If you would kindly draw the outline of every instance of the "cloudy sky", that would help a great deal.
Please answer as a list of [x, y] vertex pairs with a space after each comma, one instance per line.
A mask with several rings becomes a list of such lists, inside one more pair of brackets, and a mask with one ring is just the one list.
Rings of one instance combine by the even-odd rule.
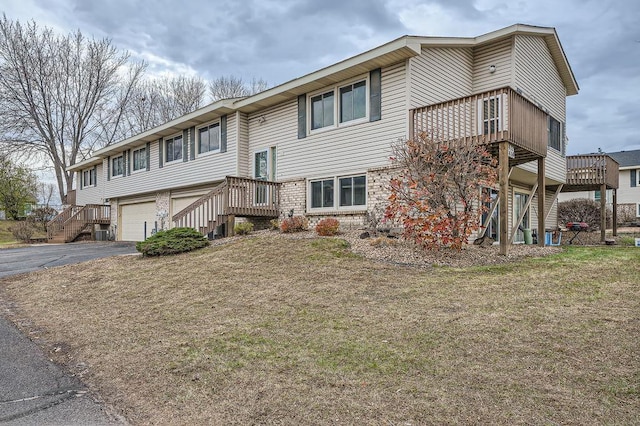
[[3, 0], [0, 10], [13, 20], [32, 20], [65, 33], [78, 29], [87, 36], [111, 38], [115, 45], [148, 62], [150, 72], [191, 74], [211, 79], [224, 75], [240, 76], [246, 81], [262, 77], [274, 86], [372, 48], [403, 35], [476, 36], [516, 23], [555, 27], [581, 89], [579, 95], [568, 98], [568, 154], [596, 152], [599, 148], [606, 152], [640, 148], [640, 1], [634, 0], [336, 0]]

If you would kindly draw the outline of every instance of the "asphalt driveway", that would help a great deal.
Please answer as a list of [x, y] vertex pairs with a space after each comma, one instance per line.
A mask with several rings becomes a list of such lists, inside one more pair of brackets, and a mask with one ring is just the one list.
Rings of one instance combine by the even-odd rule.
[[135, 243], [129, 242], [80, 242], [82, 243], [59, 244], [44, 244], [12, 249], [0, 249], [0, 278], [23, 273], [35, 271], [52, 267], [83, 262], [94, 259], [112, 256], [137, 253], [135, 249]]
[[[107, 413], [103, 406], [96, 402], [81, 381], [65, 372], [48, 358], [37, 345], [24, 335], [11, 323], [4, 318], [0, 309], [0, 424], [15, 425], [109, 425], [127, 423], [123, 420]], [[0, 279], [23, 273], [105, 257], [136, 253], [135, 244], [128, 242], [99, 242], [50, 245], [40, 245], [21, 248], [0, 250]], [[2, 299], [0, 299], [0, 308], [4, 308]]]

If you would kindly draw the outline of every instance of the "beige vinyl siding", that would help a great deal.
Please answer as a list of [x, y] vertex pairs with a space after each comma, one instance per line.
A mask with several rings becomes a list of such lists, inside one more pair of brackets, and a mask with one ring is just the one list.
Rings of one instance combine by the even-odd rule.
[[[473, 77], [473, 92], [478, 93], [511, 85], [512, 81], [512, 71], [513, 67], [512, 60], [512, 48], [513, 40], [510, 38], [502, 41], [484, 46], [474, 48]], [[490, 65], [495, 65], [496, 69], [494, 73], [490, 73], [489, 69]]]
[[[150, 156], [151, 165], [149, 171], [140, 171], [128, 176], [112, 177], [105, 190], [105, 198], [113, 198], [196, 185], [220, 180], [229, 175], [235, 175], [237, 171], [236, 167], [237, 157], [237, 144], [236, 115], [229, 115], [227, 126], [227, 153], [213, 153], [196, 156], [195, 160], [173, 162], [168, 164], [164, 163], [163, 169], [158, 166], [158, 152], [159, 146], [157, 141], [151, 143]], [[188, 154], [183, 152], [183, 156]]]
[[[547, 150], [547, 156], [545, 159], [546, 185], [562, 183], [566, 183], [566, 157], [562, 156], [558, 151], [551, 149]], [[537, 174], [537, 161], [527, 163], [517, 166], [517, 167], [521, 169], [532, 173]]]
[[[640, 186], [632, 187], [630, 185], [630, 178], [631, 170], [620, 170], [619, 175], [619, 188], [617, 192], [617, 203], [619, 204], [640, 203]], [[636, 177], [640, 172], [640, 166], [637, 166]]]
[[415, 108], [438, 103], [470, 95], [473, 90], [473, 53], [471, 48], [423, 48], [421, 55], [410, 59], [410, 107]]
[[523, 95], [546, 110], [559, 121], [566, 122], [566, 90], [549, 51], [546, 43], [543, 37], [517, 35], [515, 39], [514, 51], [515, 61], [515, 86], [522, 91]]
[[[253, 114], [249, 116], [249, 164], [251, 164], [253, 153], [277, 145], [277, 180], [301, 177], [307, 178], [331, 176], [365, 172], [369, 168], [388, 165], [391, 144], [401, 137], [405, 137], [408, 113], [406, 93], [405, 62], [382, 69], [382, 117], [380, 121], [360, 123], [315, 133], [301, 139], [297, 139], [297, 99], [293, 99], [285, 103]], [[262, 115], [265, 119], [262, 123], [259, 119]]]
[[106, 180], [106, 173], [103, 164], [97, 164], [96, 171], [97, 185], [93, 187], [80, 188], [80, 175], [85, 169], [76, 174], [76, 205], [97, 204], [103, 204], [104, 192]]

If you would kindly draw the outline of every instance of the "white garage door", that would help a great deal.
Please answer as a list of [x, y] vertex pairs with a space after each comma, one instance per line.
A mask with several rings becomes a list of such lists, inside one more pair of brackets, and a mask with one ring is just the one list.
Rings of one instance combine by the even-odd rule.
[[124, 241], [143, 241], [145, 238], [145, 221], [146, 223], [146, 237], [151, 236], [151, 232], [155, 225], [156, 217], [156, 202], [148, 202], [134, 204], [122, 205], [120, 219], [121, 239]]

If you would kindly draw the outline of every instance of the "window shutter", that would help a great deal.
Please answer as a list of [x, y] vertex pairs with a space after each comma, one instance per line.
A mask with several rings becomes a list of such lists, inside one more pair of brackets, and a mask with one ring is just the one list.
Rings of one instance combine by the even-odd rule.
[[223, 153], [227, 151], [227, 115], [225, 115], [220, 118], [220, 152]]
[[[195, 127], [193, 127], [189, 129], [190, 138], [189, 139], [189, 147], [190, 149], [189, 156], [191, 160], [195, 160], [195, 153], [196, 155], [195, 148]], [[185, 153], [182, 155], [186, 155], [186, 151]]]
[[95, 165], [93, 170], [94, 178], [93, 186], [96, 187], [97, 187], [98, 183], [97, 165]]
[[182, 133], [182, 144], [183, 158], [183, 162], [187, 162], [188, 160], [187, 150], [188, 144], [189, 139], [190, 129], [184, 129]]
[[370, 112], [369, 114], [371, 122], [381, 120], [381, 68], [370, 71]]
[[109, 155], [107, 158], [107, 181], [110, 181], [111, 173], [111, 158]]
[[163, 168], [163, 139], [159, 139], [158, 141], [159, 149], [159, 168]]
[[637, 185], [637, 170], [633, 169], [634, 170], [630, 170], [630, 186], [632, 187], [636, 187]]
[[146, 170], [149, 171], [150, 171], [150, 143], [148, 142], [147, 141], [145, 149], [146, 161]]
[[78, 172], [78, 189], [81, 190], [83, 189], [83, 176], [84, 174], [82, 170]]
[[298, 95], [298, 140], [306, 137], [307, 130], [306, 127], [307, 120], [306, 113], [306, 94]]

